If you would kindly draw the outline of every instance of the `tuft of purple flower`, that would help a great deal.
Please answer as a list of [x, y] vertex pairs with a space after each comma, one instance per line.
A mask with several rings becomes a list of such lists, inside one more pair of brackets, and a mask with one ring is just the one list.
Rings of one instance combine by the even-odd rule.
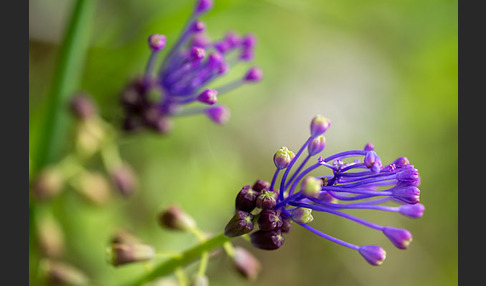
[[[410, 218], [420, 218], [426, 208], [420, 203], [420, 179], [418, 171], [406, 157], [400, 157], [387, 165], [383, 165], [381, 159], [375, 151], [373, 144], [367, 143], [362, 150], [350, 150], [324, 157], [320, 156], [314, 164], [305, 168], [310, 159], [324, 149], [326, 140], [322, 134], [330, 127], [330, 120], [317, 114], [312, 120], [310, 127], [310, 136], [296, 154], [284, 147], [280, 148], [274, 155], [276, 170], [270, 183], [259, 179], [251, 188], [248, 184], [239, 193], [236, 199], [237, 217], [254, 217], [255, 224], [246, 224], [245, 232], [232, 230], [233, 219], [226, 227], [227, 233], [238, 234], [249, 234], [251, 242], [257, 249], [274, 250], [280, 248], [284, 241], [283, 233], [289, 233], [293, 222], [318, 235], [336, 243], [357, 251], [370, 265], [381, 265], [386, 256], [385, 250], [378, 245], [356, 245], [333, 237], [308, 225], [313, 221], [312, 211], [323, 212], [339, 216], [382, 232], [394, 246], [400, 249], [407, 249], [413, 238], [408, 230], [376, 224], [346, 213], [349, 209], [364, 209], [398, 213]], [[328, 168], [331, 173], [312, 177], [309, 173]], [[307, 154], [298, 167], [293, 167], [307, 148]], [[277, 183], [280, 171], [283, 172], [278, 185]]]
[[[207, 88], [212, 82], [228, 73], [230, 69], [239, 63], [251, 61], [254, 57], [254, 51], [256, 43], [255, 36], [251, 34], [239, 35], [230, 31], [220, 40], [210, 41], [205, 34], [206, 24], [198, 19], [213, 7], [213, 0], [197, 0], [192, 13], [178, 38], [167, 53], [156, 73], [154, 72], [156, 60], [159, 52], [165, 48], [167, 40], [164, 35], [153, 34], [148, 37], [148, 43], [151, 53], [144, 74], [132, 80], [123, 90], [121, 96], [121, 102], [124, 108], [124, 119], [123, 128], [127, 131], [132, 131], [147, 128], [162, 134], [166, 134], [172, 130], [172, 117], [202, 114], [217, 124], [224, 124], [228, 121], [230, 114], [229, 110], [224, 106], [216, 104], [220, 96], [246, 83], [252, 83], [260, 81], [263, 76], [262, 70], [256, 66], [250, 67], [246, 73], [236, 80], [215, 88]], [[191, 102], [202, 105], [188, 107]]]

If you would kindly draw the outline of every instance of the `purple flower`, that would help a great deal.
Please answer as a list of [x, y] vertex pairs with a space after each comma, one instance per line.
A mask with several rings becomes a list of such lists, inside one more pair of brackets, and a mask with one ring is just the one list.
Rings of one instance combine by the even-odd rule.
[[[213, 0], [197, 0], [192, 13], [182, 31], [181, 36], [172, 43], [163, 35], [153, 34], [148, 37], [148, 43], [151, 53], [144, 74], [132, 80], [122, 92], [121, 99], [125, 114], [123, 126], [125, 130], [132, 131], [147, 128], [163, 134], [168, 133], [172, 128], [172, 118], [176, 116], [185, 116], [203, 114], [217, 124], [224, 124], [228, 121], [230, 114], [228, 109], [221, 105], [217, 105], [220, 96], [246, 83], [258, 82], [262, 79], [263, 74], [260, 68], [255, 66], [249, 68], [247, 72], [235, 80], [219, 86], [208, 88], [214, 81], [228, 73], [235, 65], [253, 60], [256, 41], [254, 35], [250, 34], [241, 36], [233, 32], [229, 32], [220, 40], [212, 41], [205, 35], [206, 25], [198, 18], [213, 7]], [[155, 66], [158, 54], [166, 47], [166, 43], [172, 44], [170, 48], [156, 73]], [[192, 103], [199, 106], [188, 107]]]
[[[324, 149], [324, 140], [322, 135], [330, 126], [330, 120], [318, 115], [311, 122], [310, 135], [302, 147], [290, 159], [285, 161], [284, 168], [278, 164], [271, 182], [260, 195], [265, 194], [265, 198], [275, 198], [275, 203], [264, 205], [258, 202], [252, 212], [259, 224], [260, 229], [250, 234], [252, 244], [258, 248], [269, 250], [279, 249], [284, 241], [283, 234], [290, 232], [293, 222], [318, 235], [331, 241], [357, 251], [370, 265], [379, 265], [385, 260], [386, 252], [378, 245], [356, 245], [333, 237], [310, 226], [313, 220], [312, 211], [328, 213], [339, 216], [379, 231], [385, 235], [396, 248], [407, 249], [412, 239], [411, 233], [404, 229], [379, 225], [346, 213], [346, 209], [369, 210], [397, 213], [410, 218], [418, 218], [422, 216], [425, 208], [419, 201], [420, 190], [416, 187], [420, 184], [419, 171], [404, 157], [400, 157], [387, 165], [383, 165], [372, 144], [368, 142], [362, 150], [350, 150], [324, 157], [320, 157], [311, 165], [305, 168], [310, 159]], [[307, 154], [298, 166], [294, 166], [306, 150]], [[317, 171], [328, 169], [327, 173]], [[288, 153], [294, 153], [282, 147]]]

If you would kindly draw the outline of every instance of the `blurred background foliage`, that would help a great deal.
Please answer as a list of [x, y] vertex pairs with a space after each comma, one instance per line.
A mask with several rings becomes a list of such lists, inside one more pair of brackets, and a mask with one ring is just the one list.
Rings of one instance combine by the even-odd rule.
[[[356, 244], [379, 244], [387, 250], [387, 259], [381, 267], [371, 267], [355, 252], [337, 245], [295, 226], [280, 250], [270, 252], [253, 248], [242, 238], [234, 242], [247, 248], [261, 260], [264, 269], [254, 285], [456, 285], [458, 277], [458, 207], [458, 135], [457, 72], [458, 30], [457, 1], [437, 0], [358, 1], [354, 0], [216, 0], [214, 9], [202, 17], [212, 39], [220, 39], [228, 29], [241, 33], [254, 33], [258, 40], [254, 63], [264, 70], [264, 80], [257, 84], [246, 85], [219, 99], [231, 109], [231, 118], [225, 126], [217, 126], [202, 115], [176, 119], [173, 132], [166, 137], [148, 132], [133, 136], [121, 136], [118, 142], [124, 159], [132, 165], [140, 182], [138, 192], [129, 199], [115, 199], [102, 206], [93, 206], [72, 192], [63, 192], [53, 203], [54, 213], [60, 222], [66, 237], [65, 260], [86, 272], [99, 285], [116, 285], [143, 272], [143, 265], [128, 265], [116, 269], [105, 262], [105, 248], [112, 233], [119, 227], [126, 227], [159, 250], [183, 250], [198, 242], [191, 235], [170, 232], [159, 228], [154, 217], [161, 208], [175, 202], [196, 219], [201, 228], [212, 233], [220, 233], [233, 213], [235, 194], [242, 186], [260, 179], [270, 180], [274, 170], [272, 156], [281, 145], [297, 151], [308, 136], [309, 122], [316, 113], [332, 119], [332, 126], [326, 134], [327, 144], [324, 154], [361, 148], [370, 140], [385, 164], [400, 156], [407, 156], [421, 173], [421, 201], [427, 207], [424, 216], [416, 221], [394, 214], [360, 213], [377, 223], [408, 228], [415, 238], [408, 251], [398, 250], [380, 233], [331, 215], [315, 215], [314, 226], [329, 234]], [[91, 38], [79, 89], [90, 93], [98, 104], [102, 117], [119, 127], [122, 114], [118, 99], [120, 91], [130, 78], [143, 72], [149, 53], [145, 40], [151, 32], [167, 35], [169, 46], [173, 44], [193, 7], [193, 1], [147, 0], [96, 0], [96, 14], [92, 24]], [[74, 1], [37, 0], [29, 2], [29, 145], [31, 161], [36, 159], [36, 143], [42, 134], [41, 126], [63, 35]], [[227, 257], [220, 255], [211, 260], [208, 271], [211, 285], [249, 285], [232, 271]], [[223, 81], [240, 76], [248, 66], [236, 66]], [[74, 143], [69, 132], [66, 149]]]

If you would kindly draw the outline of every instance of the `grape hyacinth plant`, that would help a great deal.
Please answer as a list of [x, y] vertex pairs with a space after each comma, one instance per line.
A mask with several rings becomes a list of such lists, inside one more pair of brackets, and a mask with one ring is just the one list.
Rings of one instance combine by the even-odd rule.
[[[251, 34], [241, 36], [233, 32], [228, 32], [222, 40], [212, 41], [205, 35], [206, 25], [199, 18], [213, 7], [213, 0], [198, 0], [179, 37], [175, 42], [163, 60], [155, 76], [154, 72], [157, 56], [166, 46], [166, 36], [159, 34], [153, 34], [149, 36], [148, 43], [151, 53], [143, 75], [135, 78], [126, 86], [121, 95], [121, 100], [125, 113], [123, 126], [125, 130], [130, 131], [138, 130], [144, 127], [163, 134], [167, 133], [172, 129], [173, 123], [170, 117], [203, 114], [217, 124], [225, 124], [231, 114], [226, 106], [216, 104], [220, 96], [246, 83], [251, 83], [260, 81], [264, 75], [258, 66], [251, 67], [242, 77], [234, 81], [215, 88], [208, 87], [213, 81], [228, 73], [230, 68], [241, 62], [248, 62], [253, 59], [256, 42], [255, 36]], [[199, 103], [204, 106], [187, 107], [190, 103]]]
[[[331, 125], [330, 120], [317, 114], [312, 120], [310, 127], [311, 135], [296, 154], [284, 147], [278, 150], [273, 157], [276, 169], [271, 183], [258, 179], [252, 186], [246, 185], [239, 192], [236, 198], [234, 215], [225, 228], [225, 236], [236, 237], [249, 234], [253, 246], [260, 249], [273, 250], [280, 248], [284, 242], [284, 234], [289, 233], [293, 222], [314, 233], [331, 241], [357, 251], [370, 265], [381, 265], [387, 255], [384, 249], [376, 245], [356, 245], [333, 237], [314, 228], [310, 224], [313, 220], [312, 211], [323, 212], [339, 216], [380, 231], [399, 249], [407, 249], [413, 238], [409, 230], [388, 226], [384, 226], [373, 223], [346, 213], [350, 209], [364, 209], [399, 213], [410, 218], [418, 218], [423, 215], [424, 207], [419, 201], [420, 190], [417, 188], [420, 182], [418, 171], [406, 157], [400, 157], [387, 165], [383, 165], [372, 144], [366, 144], [363, 150], [353, 150], [341, 152], [327, 157], [320, 156], [315, 163], [304, 169], [304, 167], [311, 157], [318, 155], [324, 149], [326, 140], [323, 134]], [[324, 168], [329, 169], [331, 175], [310, 176], [310, 172]], [[291, 175], [291, 171], [299, 158], [306, 149], [308, 154]], [[277, 185], [279, 173], [284, 172]], [[390, 202], [396, 205], [385, 204]]]

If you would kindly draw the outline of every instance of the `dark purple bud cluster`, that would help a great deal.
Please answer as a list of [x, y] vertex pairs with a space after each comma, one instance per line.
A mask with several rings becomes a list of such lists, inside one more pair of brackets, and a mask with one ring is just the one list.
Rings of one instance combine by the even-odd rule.
[[[425, 208], [420, 202], [420, 179], [418, 171], [406, 157], [400, 157], [387, 165], [383, 165], [382, 161], [375, 151], [374, 145], [368, 142], [362, 150], [353, 150], [342, 152], [326, 157], [318, 157], [317, 162], [304, 169], [310, 158], [323, 151], [325, 144], [324, 132], [330, 127], [330, 120], [319, 115], [313, 118], [310, 127], [311, 135], [296, 154], [283, 147], [276, 152], [273, 158], [276, 168], [271, 184], [259, 180], [253, 187], [245, 186], [236, 197], [236, 211], [254, 217], [259, 229], [250, 233], [251, 243], [257, 248], [269, 250], [277, 249], [282, 246], [284, 239], [282, 234], [290, 232], [292, 221], [324, 238], [357, 251], [370, 265], [381, 265], [387, 254], [379, 245], [355, 245], [330, 236], [315, 229], [309, 225], [313, 220], [312, 211], [324, 212], [340, 216], [379, 231], [383, 233], [396, 248], [407, 249], [413, 237], [408, 230], [387, 226], [382, 226], [348, 214], [344, 211], [351, 209], [366, 209], [399, 213], [410, 218], [418, 218], [422, 216]], [[310, 176], [309, 173], [323, 167], [327, 168], [331, 171], [331, 175]], [[290, 173], [296, 162], [306, 149], [308, 154], [291, 175]], [[284, 172], [277, 187], [277, 179], [281, 171]], [[226, 228], [231, 228], [231, 221]], [[248, 230], [241, 234], [252, 232]]]
[[[253, 66], [241, 77], [237, 80], [215, 88], [208, 88], [214, 80], [228, 73], [230, 69], [238, 63], [250, 61], [254, 58], [254, 53], [256, 42], [254, 35], [250, 34], [241, 36], [233, 32], [228, 32], [221, 40], [210, 41], [205, 34], [206, 25], [198, 18], [213, 7], [213, 0], [198, 0], [180, 36], [175, 42], [167, 53], [157, 73], [154, 75], [155, 62], [158, 54], [166, 45], [166, 36], [155, 34], [149, 36], [148, 43], [151, 53], [144, 75], [134, 79], [126, 86], [121, 95], [121, 100], [125, 113], [123, 126], [125, 130], [129, 131], [147, 128], [163, 134], [170, 132], [172, 128], [172, 117], [202, 114], [217, 124], [223, 124], [228, 121], [230, 114], [227, 108], [217, 103], [220, 96], [246, 83], [257, 82], [262, 79], [263, 73], [259, 67]], [[191, 103], [199, 103], [204, 105], [197, 107], [186, 107]]]

